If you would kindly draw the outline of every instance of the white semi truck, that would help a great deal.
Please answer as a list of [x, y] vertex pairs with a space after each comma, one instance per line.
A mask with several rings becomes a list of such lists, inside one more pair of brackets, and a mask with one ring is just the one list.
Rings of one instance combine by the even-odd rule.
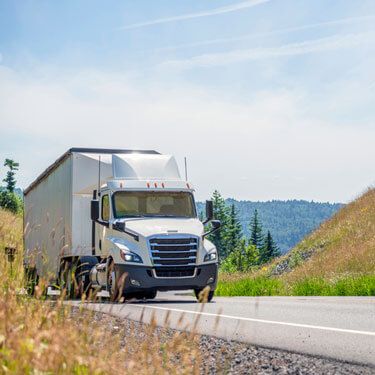
[[[212, 201], [206, 201], [206, 220], [202, 223], [198, 218], [191, 183], [181, 178], [174, 156], [160, 154], [155, 151], [142, 151], [80, 148], [71, 148], [42, 173], [24, 192], [25, 213], [24, 218], [25, 269], [29, 280], [45, 279], [51, 285], [58, 285], [66, 290], [68, 296], [79, 296], [91, 290], [107, 290], [113, 301], [123, 298], [154, 298], [158, 290], [176, 290], [193, 289], [197, 297], [204, 288], [209, 287], [208, 300], [212, 299], [217, 282], [218, 254], [214, 244], [207, 239], [207, 235], [220, 228], [220, 222], [213, 219]], [[204, 228], [210, 222], [209, 229]]]

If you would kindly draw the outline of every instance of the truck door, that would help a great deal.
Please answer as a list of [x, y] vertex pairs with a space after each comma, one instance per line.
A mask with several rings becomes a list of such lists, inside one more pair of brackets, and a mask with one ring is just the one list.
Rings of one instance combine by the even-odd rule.
[[98, 252], [101, 256], [107, 256], [108, 250], [108, 244], [106, 238], [108, 234], [109, 229], [110, 211], [110, 199], [109, 194], [103, 194], [101, 200], [101, 210], [100, 208], [101, 216], [101, 224], [98, 225], [98, 242], [97, 246]]

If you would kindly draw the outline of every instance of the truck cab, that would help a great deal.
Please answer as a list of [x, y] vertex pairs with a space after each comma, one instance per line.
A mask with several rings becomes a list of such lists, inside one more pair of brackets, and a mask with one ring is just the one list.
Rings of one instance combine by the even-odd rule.
[[[207, 211], [208, 220], [204, 224], [198, 219], [194, 197], [194, 189], [189, 182], [181, 180], [174, 158], [165, 155], [156, 158], [153, 156], [154, 171], [142, 172], [142, 167], [149, 156], [143, 156], [135, 158], [122, 158], [122, 163], [132, 164], [119, 170], [132, 170], [132, 178], [122, 176], [108, 181], [95, 192], [91, 204], [92, 219], [95, 224], [95, 254], [102, 260], [90, 273], [90, 282], [93, 287], [106, 288], [110, 294], [111, 299], [115, 300], [122, 296], [135, 296], [139, 298], [153, 298], [158, 290], [174, 290], [193, 289], [198, 297], [203, 288], [208, 287], [208, 299], [212, 298], [217, 282], [218, 254], [214, 245], [206, 238], [209, 232], [205, 226], [212, 218], [212, 204], [208, 202]], [[214, 221], [211, 231], [218, 229], [219, 223]], [[104, 263], [106, 272], [100, 271]], [[155, 163], [155, 159], [159, 159], [161, 163]]]

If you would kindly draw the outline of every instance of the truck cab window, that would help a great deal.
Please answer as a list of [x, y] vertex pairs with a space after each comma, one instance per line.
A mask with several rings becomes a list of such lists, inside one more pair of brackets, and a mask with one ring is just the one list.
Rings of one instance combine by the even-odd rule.
[[139, 216], [144, 217], [174, 217], [195, 218], [196, 214], [194, 202], [192, 194], [188, 192], [178, 192], [136, 191], [119, 191], [114, 193], [113, 210], [115, 218], [131, 217], [135, 217]]
[[101, 212], [102, 220], [105, 221], [109, 221], [110, 215], [109, 197], [108, 195], [104, 195], [102, 198], [102, 203]]

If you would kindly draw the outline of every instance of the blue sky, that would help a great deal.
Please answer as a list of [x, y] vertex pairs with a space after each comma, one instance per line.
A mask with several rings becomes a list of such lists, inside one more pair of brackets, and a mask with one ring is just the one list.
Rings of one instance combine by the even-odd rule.
[[0, 159], [11, 157], [20, 162], [19, 185], [25, 187], [47, 166], [70, 146], [138, 148], [151, 148], [176, 155], [181, 165], [184, 156], [188, 157], [190, 179], [196, 184], [198, 199], [204, 199], [217, 187], [225, 196], [255, 200], [303, 198], [324, 201], [348, 201], [375, 182], [375, 1], [234, 0], [174, 1], [169, 0], [105, 1], [2, 1], [0, 6]]

